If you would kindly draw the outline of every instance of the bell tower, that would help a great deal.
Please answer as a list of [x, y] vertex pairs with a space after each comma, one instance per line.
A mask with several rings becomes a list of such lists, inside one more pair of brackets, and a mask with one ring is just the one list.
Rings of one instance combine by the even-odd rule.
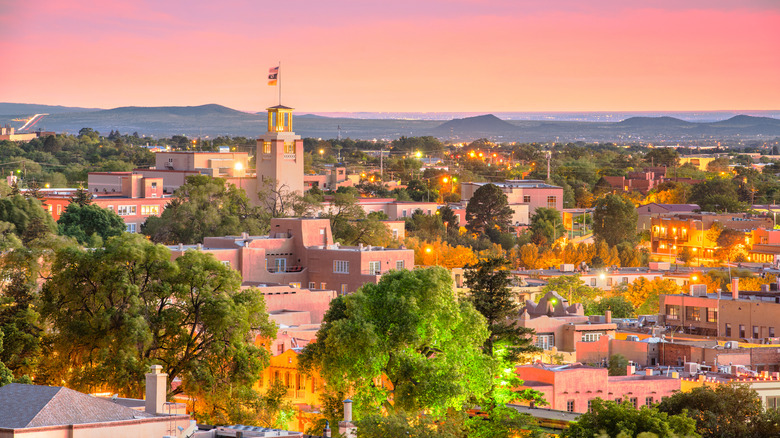
[[285, 191], [303, 194], [304, 189], [303, 178], [303, 140], [293, 132], [293, 108], [279, 105], [268, 108], [267, 131], [257, 141], [256, 154], [257, 186], [259, 190], [270, 182], [275, 183], [277, 187]]

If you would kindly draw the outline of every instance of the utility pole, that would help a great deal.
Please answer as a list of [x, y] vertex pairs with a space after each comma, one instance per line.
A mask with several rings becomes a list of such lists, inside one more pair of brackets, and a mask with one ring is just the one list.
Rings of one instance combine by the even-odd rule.
[[551, 155], [551, 151], [548, 151], [547, 154], [547, 180], [549, 183], [550, 179], [550, 165]]
[[380, 148], [380, 180], [384, 181], [383, 176], [383, 150], [384, 144], [382, 144]]

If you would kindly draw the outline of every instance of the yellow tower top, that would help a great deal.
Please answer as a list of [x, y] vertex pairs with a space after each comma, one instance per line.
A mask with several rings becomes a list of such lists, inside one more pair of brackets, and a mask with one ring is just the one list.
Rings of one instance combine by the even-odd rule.
[[279, 105], [267, 108], [268, 114], [268, 133], [277, 132], [293, 132], [293, 120], [292, 113], [293, 109], [282, 105]]

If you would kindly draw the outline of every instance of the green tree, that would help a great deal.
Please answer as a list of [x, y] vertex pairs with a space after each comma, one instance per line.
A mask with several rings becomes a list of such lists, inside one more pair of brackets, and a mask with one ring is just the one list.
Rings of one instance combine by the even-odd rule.
[[273, 339], [276, 330], [265, 311], [262, 295], [253, 289], [240, 290], [241, 276], [205, 252], [189, 251], [172, 262], [170, 252], [165, 246], [153, 244], [140, 235], [125, 233], [107, 240], [105, 247], [89, 250], [78, 247], [66, 247], [57, 251], [51, 271], [54, 275], [42, 286], [41, 313], [50, 328], [50, 357], [57, 359], [44, 364], [36, 378], [42, 382], [61, 384], [80, 390], [104, 389], [135, 397], [143, 394], [143, 376], [151, 364], [161, 364], [169, 377], [169, 384], [180, 377], [183, 384], [168, 390], [171, 395], [183, 392], [198, 399], [224, 391], [233, 391], [242, 386], [251, 387], [268, 358], [268, 352], [253, 345], [255, 334]]
[[203, 175], [187, 176], [186, 183], [177, 189], [172, 198], [160, 216], [150, 216], [142, 226], [141, 231], [155, 242], [172, 244], [177, 243], [191, 244], [202, 242], [204, 237], [211, 236], [238, 235], [244, 231], [257, 236], [268, 231], [269, 217], [262, 209], [252, 206], [243, 189], [239, 189], [234, 184], [226, 185], [226, 180]]
[[474, 306], [476, 310], [484, 316], [490, 334], [483, 344], [483, 348], [486, 354], [492, 357], [495, 344], [503, 340], [510, 350], [512, 359], [516, 359], [521, 354], [538, 350], [532, 343], [533, 330], [518, 326], [514, 318], [519, 312], [519, 306], [515, 295], [509, 287], [511, 283], [508, 260], [501, 258], [489, 258], [480, 260], [475, 264], [466, 266], [465, 282], [469, 289], [467, 298]]
[[485, 233], [488, 229], [496, 228], [500, 231], [507, 231], [509, 228], [513, 212], [508, 203], [507, 196], [503, 193], [499, 187], [493, 184], [486, 184], [476, 190], [467, 205], [466, 211], [467, 229], [474, 233]]
[[645, 162], [660, 167], [674, 167], [678, 165], [679, 161], [679, 153], [675, 150], [671, 148], [654, 148], [647, 153], [644, 158]]
[[566, 298], [570, 305], [577, 303], [581, 303], [587, 308], [597, 298], [603, 294], [602, 290], [588, 286], [581, 280], [579, 274], [574, 275], [569, 275], [550, 278], [547, 284], [543, 287], [542, 292], [539, 296], [540, 299], [546, 292], [554, 291], [558, 292], [562, 297]]
[[[317, 335], [317, 341], [306, 346], [300, 357], [300, 368], [305, 372], [319, 371], [330, 391], [354, 394], [356, 419], [376, 411], [383, 405], [390, 412], [415, 413], [425, 409], [438, 417], [449, 408], [461, 409], [468, 399], [486, 394], [490, 387], [491, 359], [482, 353], [481, 347], [489, 335], [484, 319], [469, 302], [455, 299], [449, 272], [441, 267], [396, 271], [383, 275], [378, 284], [367, 284], [353, 294], [339, 297], [332, 301]], [[386, 379], [391, 385], [375, 385], [376, 379]]]
[[593, 224], [594, 234], [600, 239], [604, 240], [610, 246], [615, 246], [622, 242], [634, 240], [636, 235], [637, 218], [638, 218], [634, 205], [630, 200], [620, 195], [608, 194], [597, 201], [594, 208], [593, 219]]
[[604, 315], [607, 310], [611, 311], [614, 318], [631, 318], [635, 316], [634, 308], [633, 305], [622, 296], [605, 297], [597, 302], [590, 304], [586, 307], [586, 314], [591, 315]]
[[564, 235], [565, 231], [561, 217], [560, 212], [553, 208], [537, 208], [534, 214], [531, 218], [530, 232], [532, 233], [534, 243], [541, 245], [545, 244], [550, 245], [558, 238]]
[[620, 354], [614, 354], [609, 357], [608, 366], [608, 374], [611, 376], [627, 376], [627, 367], [629, 363], [626, 357]]
[[[110, 237], [117, 236], [123, 233], [126, 227], [124, 221], [113, 211], [105, 209], [93, 204], [82, 206], [77, 203], [70, 203], [57, 222], [60, 234], [66, 236], [74, 237], [80, 244], [86, 244], [89, 242], [94, 246], [98, 246]], [[92, 235], [100, 237], [99, 244]]]
[[657, 406], [660, 411], [671, 415], [686, 414], [696, 422], [696, 429], [703, 438], [751, 437], [752, 420], [760, 415], [763, 410], [761, 402], [755, 391], [746, 385], [734, 384], [728, 385], [718, 385], [714, 388], [706, 386], [695, 388], [688, 392], [679, 392], [665, 399]]
[[696, 204], [700, 206], [701, 211], [724, 212], [741, 212], [746, 210], [746, 206], [738, 200], [738, 195], [736, 186], [731, 180], [727, 179], [716, 178], [696, 184], [692, 187], [688, 202]]
[[93, 201], [92, 195], [90, 194], [88, 190], [84, 189], [83, 187], [79, 187], [76, 191], [74, 195], [71, 199], [71, 202], [77, 204], [81, 206], [85, 206], [91, 204]]
[[612, 401], [606, 401], [596, 398], [592, 403], [590, 412], [583, 414], [563, 432], [562, 437], [567, 438], [591, 438], [605, 434], [609, 437], [648, 438], [652, 436], [660, 438], [673, 438], [698, 437], [695, 421], [682, 413], [678, 415], [670, 415], [655, 408], [644, 406], [640, 409], [635, 409], [628, 401], [618, 404]]
[[0, 222], [7, 222], [14, 226], [10, 230], [26, 242], [42, 236], [46, 234], [53, 234], [56, 230], [56, 226], [50, 214], [43, 209], [39, 201], [34, 198], [25, 198], [20, 195], [15, 195], [0, 199]]

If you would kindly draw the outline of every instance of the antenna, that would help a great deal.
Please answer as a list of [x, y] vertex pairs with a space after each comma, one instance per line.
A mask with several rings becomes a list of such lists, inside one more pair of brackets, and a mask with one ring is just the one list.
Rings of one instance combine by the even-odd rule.
[[339, 124], [337, 128], [338, 131], [337, 136], [337, 140], [340, 141], [341, 139], [341, 128]]

